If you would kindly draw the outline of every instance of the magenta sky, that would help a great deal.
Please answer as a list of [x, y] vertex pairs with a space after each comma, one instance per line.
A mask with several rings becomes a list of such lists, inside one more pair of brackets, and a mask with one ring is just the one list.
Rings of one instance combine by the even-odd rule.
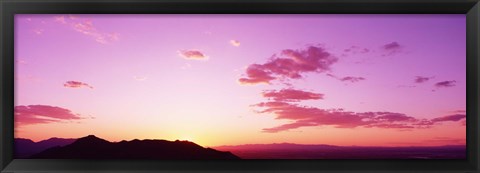
[[186, 139], [206, 146], [285, 142], [307, 144], [406, 146], [411, 145], [448, 145], [465, 143], [466, 67], [465, 15], [17, 15], [15, 23], [16, 94], [15, 136], [37, 140], [53, 137], [79, 137], [91, 134], [114, 141], [133, 138]]

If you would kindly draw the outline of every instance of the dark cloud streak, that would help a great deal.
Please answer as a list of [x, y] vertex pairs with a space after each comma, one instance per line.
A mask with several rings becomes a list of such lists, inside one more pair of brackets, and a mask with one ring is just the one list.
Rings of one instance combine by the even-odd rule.
[[456, 86], [456, 81], [454, 80], [450, 80], [452, 81], [444, 81], [436, 83], [435, 86], [439, 88], [444, 87], [452, 87]]

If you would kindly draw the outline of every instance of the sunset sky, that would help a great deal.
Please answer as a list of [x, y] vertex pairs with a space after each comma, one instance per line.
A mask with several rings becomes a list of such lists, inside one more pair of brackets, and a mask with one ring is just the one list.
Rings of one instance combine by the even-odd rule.
[[15, 137], [37, 141], [53, 137], [76, 138], [92, 134], [111, 141], [146, 139], [189, 140], [204, 146], [275, 143], [322, 144], [349, 146], [428, 146], [465, 144], [466, 74], [466, 42], [465, 15], [15, 15]]

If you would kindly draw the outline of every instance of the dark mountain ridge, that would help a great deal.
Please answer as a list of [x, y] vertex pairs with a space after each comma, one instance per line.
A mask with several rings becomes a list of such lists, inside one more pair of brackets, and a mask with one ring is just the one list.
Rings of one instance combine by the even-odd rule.
[[15, 144], [14, 147], [15, 158], [19, 159], [26, 158], [30, 157], [32, 155], [40, 152], [49, 148], [51, 148], [57, 146], [64, 146], [73, 143], [76, 139], [53, 138], [48, 139], [37, 142], [35, 142], [29, 139], [17, 138], [13, 140]]
[[224, 160], [235, 159], [241, 159], [229, 152], [224, 152], [209, 148], [202, 147], [192, 142], [187, 141], [147, 140], [138, 140], [114, 142], [110, 142], [92, 135], [91, 135], [78, 139], [71, 144], [61, 147], [54, 147], [34, 155], [29, 158], [36, 159], [160, 159], [175, 160], [179, 159], [190, 160], [201, 160], [220, 159]]

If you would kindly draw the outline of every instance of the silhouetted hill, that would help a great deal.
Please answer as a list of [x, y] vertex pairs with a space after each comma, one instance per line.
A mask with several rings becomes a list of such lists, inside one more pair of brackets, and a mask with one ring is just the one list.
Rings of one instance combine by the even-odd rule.
[[76, 140], [76, 141], [71, 144], [61, 147], [54, 147], [34, 155], [30, 158], [37, 159], [165, 159], [169, 160], [184, 159], [223, 159], [241, 159], [229, 152], [218, 151], [210, 148], [204, 148], [192, 142], [186, 141], [146, 140], [138, 140], [115, 142], [110, 142], [92, 135], [90, 135]]
[[387, 147], [365, 146], [343, 146], [321, 145], [308, 145], [284, 143], [278, 144], [251, 144], [232, 146], [224, 146], [212, 147], [219, 150], [228, 151], [244, 159], [466, 159], [466, 145], [436, 146]]
[[57, 146], [64, 146], [73, 143], [76, 139], [51, 138], [46, 140], [38, 141], [40, 142], [35, 142], [29, 139], [17, 138], [14, 141], [15, 147], [14, 152], [15, 158], [19, 159], [23, 158], [27, 158], [34, 154], [38, 153], [49, 148], [51, 148]]

